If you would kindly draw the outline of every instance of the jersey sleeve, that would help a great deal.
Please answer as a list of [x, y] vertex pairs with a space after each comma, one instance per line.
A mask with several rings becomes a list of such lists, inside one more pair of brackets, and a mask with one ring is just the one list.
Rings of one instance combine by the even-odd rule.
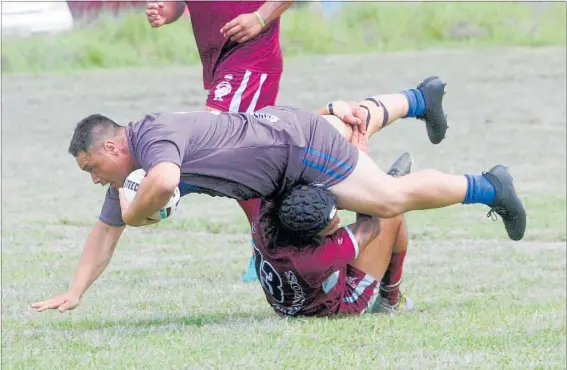
[[117, 190], [111, 186], [109, 186], [105, 198], [101, 212], [99, 216], [99, 220], [106, 224], [110, 226], [117, 227], [121, 227], [125, 225], [122, 218], [121, 214], [121, 210], [119, 198]]
[[160, 163], [165, 162], [171, 162], [181, 167], [186, 147], [184, 139], [178, 133], [176, 134], [169, 126], [156, 124], [144, 133], [137, 143], [137, 148], [138, 158], [143, 169], [147, 172]]
[[322, 275], [334, 272], [357, 258], [359, 250], [358, 244], [353, 234], [346, 226], [338, 230], [334, 235], [326, 238], [323, 245], [317, 248], [307, 251], [308, 255], [303, 256], [301, 263], [303, 270]]

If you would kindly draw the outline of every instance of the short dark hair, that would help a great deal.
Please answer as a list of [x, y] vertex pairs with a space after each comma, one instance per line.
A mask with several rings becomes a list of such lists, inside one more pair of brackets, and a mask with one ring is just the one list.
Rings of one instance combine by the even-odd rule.
[[264, 201], [260, 223], [269, 248], [290, 247], [300, 251], [309, 247], [316, 248], [323, 244], [324, 238], [321, 233], [328, 225], [336, 213], [336, 197], [327, 190], [319, 187], [299, 185], [279, 197], [269, 201]]
[[122, 127], [107, 117], [100, 114], [92, 114], [78, 122], [74, 131], [69, 147], [68, 152], [75, 157], [81, 152], [88, 152], [91, 148], [94, 142], [105, 139], [108, 137], [116, 135], [118, 129]]

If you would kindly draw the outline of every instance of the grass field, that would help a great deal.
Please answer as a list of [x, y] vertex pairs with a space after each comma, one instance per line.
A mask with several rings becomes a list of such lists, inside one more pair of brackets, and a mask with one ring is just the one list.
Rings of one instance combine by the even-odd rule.
[[[345, 3], [340, 12], [323, 17], [317, 6], [312, 4], [288, 10], [282, 19], [281, 34], [282, 48], [286, 58], [299, 55], [330, 54], [430, 49], [435, 48], [482, 46], [525, 46], [566, 45], [566, 3], [513, 3], [509, 2], [403, 3], [359, 3]], [[162, 66], [199, 64], [199, 58], [194, 41], [190, 21], [180, 21], [158, 30], [149, 27], [142, 9], [118, 20], [109, 17], [87, 27], [78, 26], [74, 31], [61, 37], [40, 37], [21, 40], [17, 39], [2, 41], [2, 72], [41, 72], [51, 71], [66, 72], [79, 69], [128, 67], [133, 66]]]
[[[2, 369], [203, 369], [207, 368], [372, 369], [379, 368], [564, 369], [566, 338], [566, 214], [566, 172], [565, 47], [544, 47], [414, 52], [297, 58], [287, 62], [278, 103], [313, 109], [333, 98], [360, 99], [379, 92], [391, 92], [415, 85], [430, 74], [438, 74], [448, 82], [445, 104], [450, 126], [446, 141], [437, 146], [429, 144], [422, 122], [410, 119], [388, 128], [371, 142], [371, 155], [384, 168], [403, 150], [412, 150], [416, 169], [431, 167], [457, 173], [477, 173], [498, 162], [510, 165], [529, 216], [525, 241], [509, 242], [501, 223], [486, 219], [486, 208], [478, 205], [407, 214], [411, 239], [402, 289], [417, 302], [417, 313], [398, 317], [372, 316], [335, 319], [280, 319], [266, 303], [259, 285], [239, 282], [251, 251], [246, 221], [233, 201], [199, 196], [184, 197], [178, 216], [154, 227], [127, 230], [106, 273], [90, 288], [76, 311], [35, 313], [28, 304], [65, 290], [72, 276], [85, 238], [100, 209], [105, 189], [91, 185], [89, 177], [80, 171], [66, 152], [74, 124], [87, 114], [99, 112], [126, 123], [149, 111], [201, 109], [204, 99], [200, 81], [200, 68], [138, 69], [41, 76], [2, 76]], [[346, 223], [353, 216], [344, 214]]]

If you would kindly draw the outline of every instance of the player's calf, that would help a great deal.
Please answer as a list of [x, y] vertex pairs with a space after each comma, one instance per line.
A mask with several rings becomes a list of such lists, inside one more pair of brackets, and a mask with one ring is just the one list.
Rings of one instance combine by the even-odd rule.
[[445, 92], [444, 88], [446, 84], [439, 77], [433, 76], [426, 79], [414, 89], [408, 89], [396, 94], [388, 94], [372, 96], [359, 103], [360, 108], [364, 110], [363, 117], [365, 119], [367, 130], [367, 136], [369, 137], [393, 122], [401, 118], [413, 117], [425, 121], [428, 135], [430, 140], [433, 144], [437, 144], [443, 140], [448, 126], [442, 103]]
[[391, 218], [408, 211], [440, 208], [460, 203], [467, 204], [484, 204], [492, 208], [489, 215], [498, 214], [502, 217], [509, 236], [512, 240], [519, 240], [523, 238], [526, 226], [526, 217], [525, 210], [515, 190], [512, 179], [506, 167], [500, 165], [481, 175], [454, 175], [442, 173], [436, 170], [422, 170], [400, 178], [395, 179], [384, 173], [364, 152], [359, 152], [358, 162], [347, 178], [329, 188], [337, 197], [337, 203], [340, 208], [378, 217]]

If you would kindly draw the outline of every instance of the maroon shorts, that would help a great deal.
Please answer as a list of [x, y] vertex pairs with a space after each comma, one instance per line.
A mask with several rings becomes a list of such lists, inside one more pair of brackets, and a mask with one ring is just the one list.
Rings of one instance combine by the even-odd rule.
[[369, 275], [355, 267], [347, 264], [347, 275], [342, 298], [339, 307], [339, 314], [347, 314], [351, 315], [356, 314], [364, 314], [374, 302], [378, 293], [379, 282]]
[[271, 106], [275, 105], [282, 73], [281, 72], [261, 72], [244, 69], [224, 68], [222, 65], [215, 73], [214, 79], [211, 83], [206, 102], [207, 106], [221, 111], [242, 112], [251, 113], [267, 106]]

